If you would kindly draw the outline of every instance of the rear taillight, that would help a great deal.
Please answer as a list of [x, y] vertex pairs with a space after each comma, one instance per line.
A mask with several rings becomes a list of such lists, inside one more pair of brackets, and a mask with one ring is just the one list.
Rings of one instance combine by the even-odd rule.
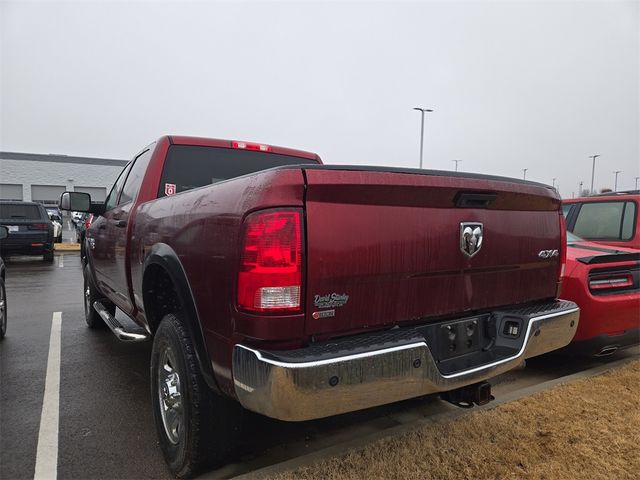
[[590, 277], [589, 282], [589, 288], [592, 290], [599, 290], [623, 288], [633, 286], [633, 276], [629, 273], [620, 272], [618, 273], [614, 273]]
[[561, 291], [563, 278], [565, 273], [566, 260], [567, 256], [567, 237], [566, 224], [564, 216], [560, 210], [559, 214], [560, 232], [561, 239], [560, 244], [559, 256], [558, 277], [556, 297], [559, 297]]
[[93, 219], [93, 214], [89, 214], [85, 219], [85, 229], [87, 229], [91, 226]]
[[33, 223], [35, 224], [30, 224], [28, 227], [29, 230], [47, 230], [48, 228], [48, 224], [44, 223]]
[[564, 216], [561, 212], [559, 216], [560, 222], [561, 244], [560, 254], [559, 275], [560, 280], [564, 275], [566, 262], [567, 252], [567, 237], [566, 224]]
[[291, 313], [301, 311], [302, 269], [302, 211], [297, 210], [274, 210], [258, 212], [249, 215], [245, 220], [240, 257], [241, 261], [238, 279], [237, 304], [239, 309], [254, 312], [286, 312]]
[[232, 148], [238, 149], [242, 149], [258, 151], [267, 152], [271, 152], [271, 147], [268, 145], [253, 143], [238, 141], [232, 141]]

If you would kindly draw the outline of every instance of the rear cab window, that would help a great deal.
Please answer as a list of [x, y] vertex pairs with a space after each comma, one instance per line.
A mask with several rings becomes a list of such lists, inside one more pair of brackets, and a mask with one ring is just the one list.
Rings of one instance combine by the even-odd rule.
[[633, 236], [636, 220], [636, 212], [637, 208], [635, 202], [631, 201], [604, 201], [602, 202], [594, 202], [584, 203], [580, 206], [573, 229], [573, 233], [583, 238], [601, 240], [631, 240]]
[[158, 197], [162, 197], [201, 187], [222, 181], [279, 166], [305, 164], [318, 164], [315, 160], [299, 157], [248, 150], [217, 147], [181, 145], [172, 145], [169, 149], [164, 166], [158, 192]]
[[28, 204], [20, 204], [18, 203], [14, 204], [7, 203], [3, 204], [0, 204], [0, 219], [5, 220], [17, 219], [26, 220], [40, 220], [44, 218], [41, 209], [38, 205]]

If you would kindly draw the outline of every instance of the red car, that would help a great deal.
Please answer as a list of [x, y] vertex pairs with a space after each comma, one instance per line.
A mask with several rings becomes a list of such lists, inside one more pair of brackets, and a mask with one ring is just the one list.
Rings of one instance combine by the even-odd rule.
[[601, 356], [612, 354], [619, 349], [640, 343], [640, 250], [620, 247], [613, 248], [587, 241], [569, 232], [567, 232], [567, 258], [565, 276], [563, 280], [561, 297], [576, 302], [582, 311], [576, 334], [571, 344], [567, 347], [568, 351], [581, 354]]

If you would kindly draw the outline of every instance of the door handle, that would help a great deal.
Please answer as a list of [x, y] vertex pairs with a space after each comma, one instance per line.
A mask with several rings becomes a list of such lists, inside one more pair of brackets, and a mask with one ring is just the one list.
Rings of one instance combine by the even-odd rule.
[[115, 220], [114, 223], [116, 227], [122, 228], [126, 227], [127, 223], [125, 220]]

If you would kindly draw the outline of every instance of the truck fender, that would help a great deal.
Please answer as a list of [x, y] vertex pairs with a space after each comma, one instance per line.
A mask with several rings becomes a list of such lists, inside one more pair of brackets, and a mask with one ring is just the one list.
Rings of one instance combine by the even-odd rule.
[[[207, 384], [213, 391], [220, 392], [213, 371], [195, 301], [187, 276], [176, 252], [168, 245], [164, 243], [156, 243], [149, 251], [144, 261], [143, 268], [143, 279], [148, 268], [154, 265], [161, 267], [168, 275], [171, 280], [185, 314], [182, 318], [194, 344], [196, 356], [200, 369]], [[143, 302], [147, 304], [146, 291], [143, 284]]]

